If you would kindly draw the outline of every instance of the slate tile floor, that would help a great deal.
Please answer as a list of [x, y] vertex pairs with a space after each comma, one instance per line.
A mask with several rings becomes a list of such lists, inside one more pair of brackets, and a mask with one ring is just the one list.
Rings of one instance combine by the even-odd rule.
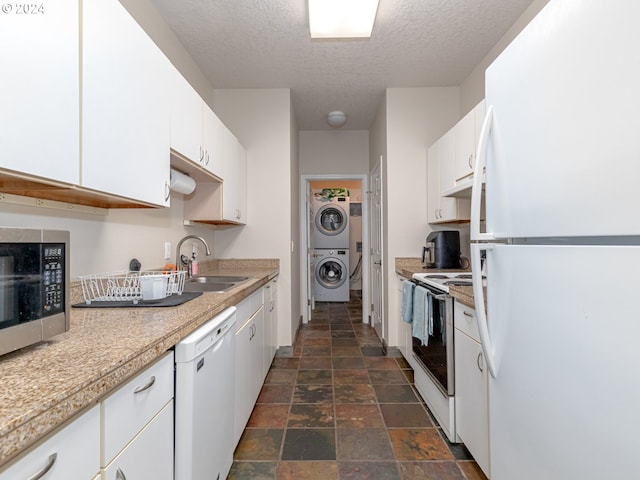
[[487, 480], [465, 448], [448, 442], [414, 388], [412, 370], [395, 348], [385, 352], [374, 330], [361, 322], [361, 297], [352, 290], [350, 303], [318, 303], [309, 324], [302, 326], [295, 345], [278, 351], [250, 419], [236, 450], [228, 480]]

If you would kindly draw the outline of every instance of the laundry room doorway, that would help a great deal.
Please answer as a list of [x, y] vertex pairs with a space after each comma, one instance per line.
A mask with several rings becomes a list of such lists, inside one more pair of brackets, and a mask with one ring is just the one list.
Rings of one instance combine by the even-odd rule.
[[302, 319], [304, 323], [313, 322], [314, 314], [334, 304], [347, 303], [356, 301], [362, 305], [362, 322], [368, 323], [369, 315], [368, 300], [369, 296], [368, 273], [368, 232], [366, 192], [367, 192], [367, 175], [302, 175], [301, 180], [301, 239], [300, 244], [307, 248], [301, 248], [301, 277], [307, 283], [301, 290]]

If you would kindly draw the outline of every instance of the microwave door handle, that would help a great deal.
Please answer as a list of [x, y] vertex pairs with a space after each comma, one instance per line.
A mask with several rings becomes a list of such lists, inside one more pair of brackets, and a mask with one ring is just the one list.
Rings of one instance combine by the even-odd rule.
[[[480, 225], [482, 193], [482, 180], [487, 164], [487, 146], [492, 130], [494, 118], [493, 106], [489, 106], [487, 110], [481, 131], [478, 143], [476, 161], [474, 169], [471, 196], [470, 219], [470, 237], [471, 241], [475, 241], [486, 240], [491, 241], [495, 239], [493, 234], [488, 232], [484, 233], [480, 232]], [[494, 147], [494, 155], [496, 150]]]
[[[494, 244], [484, 243], [486, 244], [471, 244], [472, 279], [474, 298], [476, 316], [479, 334], [487, 368], [492, 378], [496, 378], [495, 354], [488, 328], [487, 318], [485, 306], [481, 267], [481, 251], [488, 251], [493, 250]], [[490, 260], [488, 255], [485, 261]]]

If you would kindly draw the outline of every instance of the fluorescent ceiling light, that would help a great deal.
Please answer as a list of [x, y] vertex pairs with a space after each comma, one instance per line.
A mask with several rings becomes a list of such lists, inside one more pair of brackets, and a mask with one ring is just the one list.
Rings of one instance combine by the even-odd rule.
[[308, 0], [310, 33], [312, 38], [370, 38], [378, 6], [379, 0]]

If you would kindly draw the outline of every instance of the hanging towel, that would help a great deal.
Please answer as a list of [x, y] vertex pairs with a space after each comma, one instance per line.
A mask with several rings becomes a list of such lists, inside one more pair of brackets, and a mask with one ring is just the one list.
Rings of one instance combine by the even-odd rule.
[[413, 299], [413, 313], [412, 336], [422, 341], [422, 345], [426, 345], [429, 339], [425, 337], [425, 331], [426, 319], [428, 315], [427, 306], [427, 300], [428, 290], [425, 288], [418, 285], [415, 287]]
[[413, 319], [413, 297], [415, 285], [412, 281], [404, 280], [402, 286], [402, 301], [401, 312], [403, 321], [407, 323], [412, 323]]

